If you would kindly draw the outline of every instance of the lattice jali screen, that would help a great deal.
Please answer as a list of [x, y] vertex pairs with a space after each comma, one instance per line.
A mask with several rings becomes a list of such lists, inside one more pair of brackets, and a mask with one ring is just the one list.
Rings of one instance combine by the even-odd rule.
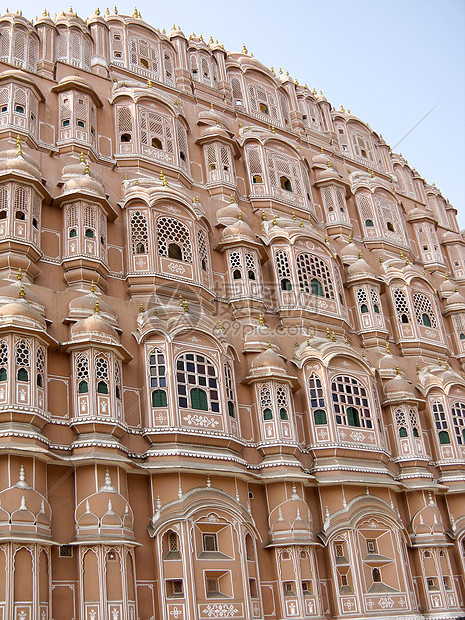
[[176, 219], [163, 217], [158, 219], [157, 224], [158, 247], [159, 255], [161, 256], [168, 257], [168, 248], [170, 243], [175, 243], [181, 248], [182, 254], [182, 260], [191, 263], [192, 261], [192, 249], [189, 231], [187, 227]]

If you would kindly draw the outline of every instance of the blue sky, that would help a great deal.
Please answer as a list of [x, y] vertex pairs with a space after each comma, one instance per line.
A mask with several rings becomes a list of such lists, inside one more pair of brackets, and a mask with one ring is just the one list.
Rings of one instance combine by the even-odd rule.
[[[185, 34], [202, 34], [207, 41], [211, 34], [230, 51], [240, 51], [243, 43], [264, 64], [287, 71], [300, 82], [323, 91], [328, 100], [337, 108], [342, 104], [380, 133], [396, 152], [400, 152], [427, 181], [436, 184], [459, 212], [459, 225], [465, 229], [465, 0], [333, 0], [329, 2], [297, 0], [258, 2], [239, 0], [227, 3], [216, 0], [179, 0], [175, 3], [145, 1], [136, 4], [143, 18], [154, 26], [170, 30], [173, 23], [181, 26]], [[27, 18], [32, 18], [45, 7], [27, 0], [17, 4]], [[81, 1], [72, 8], [83, 18], [93, 13], [99, 2]], [[54, 1], [45, 5], [51, 14], [68, 9], [68, 5]], [[119, 13], [133, 14], [134, 4], [117, 4]], [[408, 136], [403, 137], [433, 108], [431, 112]], [[101, 12], [107, 7], [101, 3]]]

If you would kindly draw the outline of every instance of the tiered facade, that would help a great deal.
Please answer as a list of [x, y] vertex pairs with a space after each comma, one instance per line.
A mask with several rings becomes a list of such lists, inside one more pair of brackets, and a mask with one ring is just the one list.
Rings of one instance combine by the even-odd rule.
[[365, 123], [280, 71], [278, 77], [247, 52], [228, 54], [220, 44], [174, 29], [165, 34], [135, 16], [96, 13], [85, 22], [70, 10], [52, 20], [46, 13], [32, 24], [19, 13], [0, 17], [0, 620], [149, 620], [381, 618], [388, 619], [457, 618], [464, 613], [465, 521], [465, 317], [465, 241], [458, 228], [455, 209]]

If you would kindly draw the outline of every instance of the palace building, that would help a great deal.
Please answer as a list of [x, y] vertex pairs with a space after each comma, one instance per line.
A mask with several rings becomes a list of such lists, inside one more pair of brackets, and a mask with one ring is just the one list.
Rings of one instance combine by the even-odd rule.
[[0, 25], [0, 620], [192, 620], [455, 619], [465, 614], [465, 237], [460, 232], [454, 207], [367, 124], [288, 75], [266, 67], [244, 48], [238, 54], [175, 27], [168, 34], [133, 16], [97, 12], [85, 21], [71, 10], [52, 19], [46, 12], [31, 23], [20, 12], [3, 14]]

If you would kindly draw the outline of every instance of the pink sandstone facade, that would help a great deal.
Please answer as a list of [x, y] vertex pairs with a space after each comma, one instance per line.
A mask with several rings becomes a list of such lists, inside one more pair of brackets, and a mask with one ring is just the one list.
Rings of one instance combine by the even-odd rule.
[[246, 51], [228, 54], [221, 45], [174, 29], [167, 35], [144, 22], [136, 10], [134, 16], [96, 13], [85, 22], [72, 12], [28, 22], [20, 13], [2, 15], [0, 26], [0, 620], [53, 620], [366, 619], [458, 618], [464, 613], [465, 513], [465, 240], [459, 231], [454, 208], [367, 125], [344, 109], [336, 112], [323, 95], [265, 67]]

